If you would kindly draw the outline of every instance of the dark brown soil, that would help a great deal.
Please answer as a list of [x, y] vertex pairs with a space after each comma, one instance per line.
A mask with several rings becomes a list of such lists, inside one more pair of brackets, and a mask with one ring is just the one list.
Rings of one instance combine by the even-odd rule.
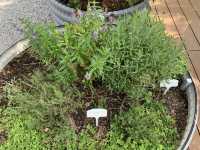
[[[108, 119], [100, 118], [99, 124], [98, 131], [96, 135], [97, 138], [102, 138], [106, 133], [110, 123], [109, 122], [111, 117], [116, 114], [122, 111], [126, 111], [130, 105], [130, 101], [127, 95], [123, 93], [112, 92], [104, 88], [101, 83], [97, 81], [94, 85], [95, 87], [95, 92], [88, 89], [83, 89], [78, 83], [79, 90], [84, 90], [84, 101], [85, 106], [83, 110], [79, 110], [75, 113], [71, 114], [70, 116], [72, 120], [74, 128], [79, 132], [83, 128], [85, 124], [90, 123], [95, 123], [95, 119], [88, 119], [84, 116], [86, 116], [86, 110], [95, 107], [106, 107], [108, 111]], [[154, 98], [159, 101], [165, 104], [168, 110], [170, 115], [176, 120], [176, 126], [178, 130], [179, 136], [181, 137], [184, 130], [186, 126], [187, 116], [187, 101], [183, 92], [178, 89], [171, 89], [167, 94], [163, 96], [162, 91], [156, 91], [154, 94]], [[41, 64], [40, 66], [40, 62], [28, 53], [24, 53], [19, 57], [13, 60], [0, 74], [0, 95], [3, 93], [2, 89], [5, 84], [13, 79], [16, 79], [31, 75], [33, 71], [39, 68], [43, 68]], [[7, 136], [5, 131], [0, 131], [0, 144], [4, 142]], [[6, 107], [7, 101], [0, 96], [0, 107]]]
[[160, 90], [160, 91], [155, 92], [155, 99], [159, 101], [160, 101], [165, 104], [167, 108], [170, 115], [174, 118], [176, 122], [176, 126], [180, 137], [181, 137], [185, 128], [187, 123], [187, 118], [186, 120], [188, 113], [188, 106], [186, 96], [180, 89], [181, 88], [173, 88], [175, 89], [170, 89], [166, 95], [163, 95], [163, 91]]
[[[32, 56], [28, 53], [23, 53], [23, 54], [16, 58], [10, 63], [7, 65], [5, 69], [1, 72], [0, 73], [0, 94], [1, 94], [3, 86], [8, 82], [12, 80], [20, 78], [25, 75], [26, 76], [32, 73], [34, 69], [35, 69], [41, 66], [38, 60]], [[0, 102], [0, 107], [1, 105], [1, 100]]]
[[6, 141], [7, 137], [7, 135], [5, 131], [0, 131], [0, 144], [2, 144]]
[[[27, 76], [31, 74], [35, 69], [40, 67], [41, 66], [38, 60], [37, 60], [28, 53], [24, 53], [21, 55], [6, 66], [6, 68], [1, 72], [0, 73], [0, 108], [5, 108], [7, 104], [7, 100], [1, 96], [3, 91], [3, 87], [4, 85], [12, 80], [14, 80], [20, 78], [24, 76]], [[0, 144], [4, 143], [7, 138], [7, 134], [6, 131], [2, 130], [4, 131], [0, 131]]]
[[130, 101], [127, 95], [123, 93], [116, 92], [112, 92], [102, 87], [104, 86], [99, 82], [93, 84], [94, 88], [93, 91], [92, 91], [88, 89], [83, 89], [80, 83], [77, 83], [77, 87], [78, 86], [80, 91], [84, 90], [84, 94], [82, 98], [84, 101], [84, 106], [82, 110], [79, 110], [74, 113], [71, 114], [70, 118], [71, 126], [78, 132], [79, 132], [84, 128], [86, 124], [95, 124], [95, 119], [86, 118], [86, 111], [92, 108], [106, 108], [108, 111], [108, 117], [106, 118], [100, 118], [99, 121], [98, 131], [96, 135], [97, 138], [101, 138], [106, 135], [107, 129], [109, 128], [111, 117], [112, 119], [114, 115], [123, 111], [127, 111], [130, 107]]

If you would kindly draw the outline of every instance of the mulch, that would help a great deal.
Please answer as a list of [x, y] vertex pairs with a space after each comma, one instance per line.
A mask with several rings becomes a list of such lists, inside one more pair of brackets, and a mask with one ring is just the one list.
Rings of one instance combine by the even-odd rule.
[[162, 102], [167, 108], [170, 115], [174, 118], [176, 122], [176, 126], [179, 134], [179, 137], [182, 137], [183, 133], [184, 130], [187, 124], [188, 109], [188, 105], [185, 93], [182, 93], [184, 92], [179, 89], [181, 88], [171, 88], [166, 95], [163, 95], [163, 91], [160, 90], [156, 92], [155, 96], [153, 97], [157, 100]]

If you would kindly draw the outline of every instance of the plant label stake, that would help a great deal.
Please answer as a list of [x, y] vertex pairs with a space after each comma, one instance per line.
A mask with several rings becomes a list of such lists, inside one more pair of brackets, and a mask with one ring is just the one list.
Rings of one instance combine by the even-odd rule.
[[170, 89], [170, 88], [175, 87], [177, 87], [179, 82], [178, 80], [173, 79], [171, 80], [164, 80], [160, 82], [160, 87], [162, 88], [166, 88], [164, 92], [164, 96]]
[[95, 118], [96, 120], [96, 126], [98, 126], [98, 121], [100, 117], [107, 117], [107, 110], [106, 109], [98, 108], [93, 108], [95, 109], [91, 109], [87, 111], [87, 117], [90, 118]]

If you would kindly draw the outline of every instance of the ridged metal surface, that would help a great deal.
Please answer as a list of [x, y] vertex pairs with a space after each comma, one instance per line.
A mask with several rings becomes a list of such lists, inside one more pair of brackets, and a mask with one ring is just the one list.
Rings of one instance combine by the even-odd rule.
[[[60, 3], [56, 0], [50, 0], [51, 8], [51, 12], [54, 17], [54, 19], [57, 24], [58, 25], [62, 25], [66, 22], [74, 23], [78, 22], [78, 19], [75, 14], [76, 10], [72, 8], [66, 6], [61, 3]], [[138, 10], [149, 9], [149, 4], [148, 0], [145, 0], [137, 4], [126, 9], [121, 10], [117, 11], [107, 12], [109, 13], [104, 13], [105, 16], [108, 16], [113, 15], [118, 16], [126, 14], [130, 14], [133, 13]], [[80, 11], [83, 13], [84, 15], [84, 11]]]
[[[185, 90], [186, 95], [188, 103], [188, 112], [187, 125], [184, 132], [180, 145], [178, 148], [178, 150], [187, 150], [192, 140], [193, 135], [196, 129], [196, 125], [198, 120], [198, 112], [199, 112], [198, 108], [197, 95], [195, 86], [193, 83], [189, 85]], [[191, 77], [188, 73], [186, 76], [184, 76], [183, 80], [187, 82], [186, 80], [189, 79], [191, 79]]]

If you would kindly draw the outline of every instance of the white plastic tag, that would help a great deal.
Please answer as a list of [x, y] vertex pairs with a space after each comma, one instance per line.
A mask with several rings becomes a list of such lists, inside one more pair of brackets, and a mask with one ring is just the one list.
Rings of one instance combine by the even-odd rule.
[[96, 120], [96, 126], [98, 126], [98, 121], [100, 117], [107, 117], [107, 110], [106, 109], [98, 108], [93, 108], [95, 109], [91, 109], [87, 111], [87, 117], [90, 118], [95, 118]]
[[178, 85], [179, 81], [174, 79], [170, 79], [172, 80], [164, 80], [160, 82], [160, 87], [162, 88], [166, 88], [165, 92], [164, 90], [164, 96], [170, 89], [170, 88], [174, 87], [178, 87]]

